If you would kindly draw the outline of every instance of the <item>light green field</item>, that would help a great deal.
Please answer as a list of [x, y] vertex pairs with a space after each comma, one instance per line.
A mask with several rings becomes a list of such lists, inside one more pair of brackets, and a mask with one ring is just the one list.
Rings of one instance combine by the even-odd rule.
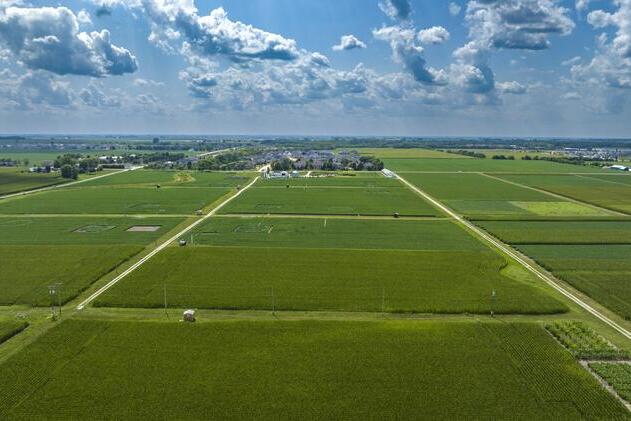
[[4, 195], [23, 191], [30, 190], [63, 183], [70, 181], [62, 178], [59, 174], [52, 173], [46, 174], [30, 173], [29, 174], [25, 168], [9, 168], [0, 168], [0, 195]]
[[165, 187], [158, 189], [154, 187], [135, 188], [115, 187], [90, 187], [84, 186], [79, 188], [62, 189], [0, 202], [0, 214], [193, 214], [196, 210], [201, 209], [230, 192], [229, 188], [187, 188]]
[[581, 204], [573, 202], [532, 202], [512, 201], [511, 204], [523, 209], [533, 214], [541, 216], [560, 217], [569, 217], [574, 216], [578, 217], [601, 216], [605, 216], [609, 215], [606, 211]]
[[259, 181], [256, 185], [221, 210], [222, 213], [297, 214], [360, 215], [392, 215], [396, 212], [402, 215], [427, 216], [435, 216], [439, 215], [438, 211], [410, 190], [402, 185], [398, 187], [360, 187], [352, 186], [339, 188], [334, 185], [313, 187], [294, 187], [288, 188], [284, 186], [268, 187], [267, 181]]
[[436, 150], [417, 148], [360, 148], [352, 149], [353, 148], [344, 150], [354, 150], [363, 155], [375, 156], [380, 159], [401, 158], [452, 158], [450, 159], [459, 158], [470, 158], [465, 156], [460, 156]]
[[482, 159], [424, 159], [402, 158], [400, 159], [384, 159], [385, 167], [391, 170], [404, 172], [417, 171], [440, 172], [478, 172], [501, 173], [602, 173], [606, 170], [589, 166], [581, 166], [543, 161], [502, 160]]
[[339, 248], [362, 249], [394, 249], [460, 251], [488, 251], [487, 247], [469, 235], [454, 223], [446, 220], [427, 221], [401, 220], [358, 220], [331, 218], [279, 218], [249, 217], [245, 218], [217, 217], [210, 220], [195, 230], [189, 238], [194, 245], [299, 248]]
[[589, 176], [563, 175], [503, 175], [502, 178], [551, 192], [595, 205], [629, 214], [631, 214], [631, 185], [627, 185], [623, 183], [613, 183], [601, 178], [596, 178]]
[[[160, 307], [164, 305], [164, 289], [166, 285], [169, 306], [177, 307], [231, 309], [375, 311], [437, 313], [489, 313], [492, 307], [499, 313], [555, 313], [567, 310], [566, 306], [550, 296], [547, 289], [512, 280], [500, 274], [506, 262], [492, 251], [418, 251], [268, 248], [220, 247], [169, 247], [96, 300], [96, 305], [119, 307]], [[496, 303], [491, 302], [491, 293], [495, 289], [499, 297]]]
[[631, 264], [631, 245], [519, 245], [519, 249], [561, 278], [615, 312], [627, 319], [631, 319]]
[[69, 320], [0, 366], [0, 390], [4, 390], [0, 406], [0, 417], [7, 420], [49, 418], [52, 413], [68, 419], [96, 418], [101, 419], [276, 419], [281, 414], [286, 419], [521, 419], [525, 420], [592, 419], [628, 419], [630, 414], [537, 324], [402, 322], [215, 322], [187, 325], [180, 323], [143, 323]]
[[549, 221], [476, 221], [476, 224], [482, 227], [503, 241], [510, 244], [631, 244], [631, 221], [624, 222], [620, 221], [586, 221], [582, 222], [562, 221], [555, 222]]

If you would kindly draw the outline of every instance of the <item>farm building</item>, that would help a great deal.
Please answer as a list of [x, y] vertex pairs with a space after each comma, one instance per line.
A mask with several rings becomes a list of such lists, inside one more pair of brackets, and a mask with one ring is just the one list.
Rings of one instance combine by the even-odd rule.
[[631, 168], [621, 165], [613, 165], [609, 167], [608, 168], [612, 170], [623, 171], [629, 171], [630, 169]]

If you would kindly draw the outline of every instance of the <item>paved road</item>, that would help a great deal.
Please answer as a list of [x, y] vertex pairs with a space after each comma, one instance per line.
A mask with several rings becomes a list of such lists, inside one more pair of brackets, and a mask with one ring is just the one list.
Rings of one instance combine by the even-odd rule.
[[467, 229], [475, 233], [490, 244], [515, 260], [536, 276], [541, 279], [557, 291], [573, 302], [617, 331], [628, 339], [631, 339], [631, 333], [626, 329], [581, 299], [565, 287], [557, 280], [540, 269], [529, 263], [526, 258], [506, 244], [498, 240], [473, 224], [440, 202], [418, 187], [412, 184], [397, 174], [398, 179], [426, 200], [450, 216], [456, 221]]

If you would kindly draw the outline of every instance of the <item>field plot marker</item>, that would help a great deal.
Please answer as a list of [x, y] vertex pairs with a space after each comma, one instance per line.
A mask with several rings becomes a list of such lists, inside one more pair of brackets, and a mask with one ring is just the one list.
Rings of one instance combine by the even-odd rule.
[[137, 262], [91, 295], [77, 306], [77, 310], [82, 310], [93, 301], [120, 281], [145, 263], [161, 251], [188, 233], [194, 228], [213, 216], [223, 207], [247, 190], [258, 181], [259, 177], [257, 176], [251, 182], [236, 193], [228, 198], [203, 217], [195, 221], [173, 236], [158, 246], [148, 254]]
[[625, 337], [631, 340], [631, 332], [626, 329], [569, 291], [558, 283], [551, 277], [525, 260], [522, 256], [507, 245], [493, 237], [464, 218], [425, 192], [397, 174], [396, 177], [408, 187], [432, 204], [450, 216], [456, 221], [485, 240], [492, 245], [515, 260], [532, 273], [570, 300], [594, 316], [614, 329]]

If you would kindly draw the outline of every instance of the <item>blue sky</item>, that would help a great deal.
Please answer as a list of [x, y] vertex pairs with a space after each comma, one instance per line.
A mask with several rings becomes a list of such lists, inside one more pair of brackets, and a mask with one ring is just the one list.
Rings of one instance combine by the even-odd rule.
[[98, 0], [52, 1], [0, 0], [0, 133], [134, 133], [363, 135], [628, 137], [631, 124], [631, 0], [457, 0], [235, 0], [213, 1], [173, 0]]

